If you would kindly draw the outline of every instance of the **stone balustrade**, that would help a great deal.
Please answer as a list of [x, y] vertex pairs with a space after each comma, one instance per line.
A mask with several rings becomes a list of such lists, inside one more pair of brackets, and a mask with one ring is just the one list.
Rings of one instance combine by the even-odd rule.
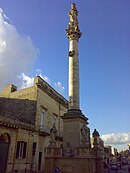
[[81, 158], [86, 157], [90, 157], [94, 156], [94, 153], [92, 149], [91, 148], [83, 147], [77, 147], [79, 148], [75, 148], [74, 150], [76, 154], [77, 157], [83, 157]]
[[58, 148], [48, 147], [46, 149], [45, 147], [44, 154], [45, 152], [45, 157], [62, 157], [63, 153], [62, 155], [63, 151], [62, 148]]
[[46, 147], [44, 153], [45, 151], [45, 157], [66, 157], [81, 158], [90, 158], [94, 157], [94, 150], [93, 152], [92, 148], [83, 147], [79, 147], [75, 148], [69, 150], [69, 153], [68, 151], [61, 148], [50, 147]]

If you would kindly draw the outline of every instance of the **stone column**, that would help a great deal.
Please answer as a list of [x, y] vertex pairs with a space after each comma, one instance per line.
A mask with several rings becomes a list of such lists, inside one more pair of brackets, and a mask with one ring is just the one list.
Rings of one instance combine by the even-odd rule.
[[73, 56], [69, 55], [69, 109], [80, 109], [79, 100], [79, 69], [78, 54], [78, 44], [77, 40], [71, 40], [70, 43], [70, 47], [69, 51], [70, 49], [69, 53], [70, 52], [74, 51], [74, 55]]
[[80, 111], [80, 106], [79, 101], [80, 103], [79, 92], [79, 68], [78, 49], [78, 41], [81, 36], [81, 33], [78, 25], [78, 21], [77, 16], [78, 16], [78, 12], [74, 3], [71, 6], [70, 12], [69, 13], [70, 21], [66, 30], [66, 34], [69, 40], [69, 84], [69, 109], [67, 113], [66, 112], [62, 118], [63, 120], [63, 146], [67, 148], [67, 146], [70, 146], [70, 148], [77, 147], [81, 146], [81, 138], [82, 140], [81, 132], [81, 128], [83, 125], [84, 124], [88, 124], [87, 121], [88, 119], [83, 115], [81, 109]]
[[78, 51], [78, 41], [81, 36], [81, 33], [78, 25], [78, 21], [77, 16], [78, 16], [78, 12], [74, 3], [73, 3], [71, 7], [71, 9], [69, 13], [70, 20], [67, 30], [66, 28], [66, 33], [69, 40], [69, 109], [80, 109], [80, 105], [79, 90], [79, 68]]

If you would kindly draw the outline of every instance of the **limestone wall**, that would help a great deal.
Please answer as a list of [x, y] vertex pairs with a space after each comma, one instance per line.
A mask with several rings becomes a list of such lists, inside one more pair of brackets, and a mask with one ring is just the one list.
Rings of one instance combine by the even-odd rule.
[[36, 122], [35, 126], [38, 130], [40, 124], [41, 116], [42, 112], [44, 112], [44, 122], [43, 126], [44, 130], [48, 132], [49, 134], [50, 132], [51, 127], [52, 129], [53, 123], [55, 123], [57, 131], [58, 131], [58, 135], [62, 135], [63, 129], [63, 125], [61, 117], [67, 110], [66, 108], [62, 106], [59, 102], [57, 102], [40, 89], [38, 89], [37, 98], [37, 105]]
[[[8, 127], [0, 126], [0, 137], [3, 134], [8, 134], [10, 138], [9, 148], [8, 152], [8, 156], [6, 169], [6, 173], [12, 173], [13, 171], [16, 172], [18, 170], [20, 172], [27, 170], [29, 171], [30, 169], [32, 157], [32, 144], [34, 140], [34, 137], [30, 131], [22, 129], [16, 128], [15, 129]], [[16, 158], [17, 143], [18, 141], [22, 141], [27, 142], [26, 158]]]
[[2, 116], [16, 120], [30, 124], [34, 124], [36, 111], [36, 91], [35, 87], [31, 87], [23, 90], [19, 90], [14, 92], [11, 92], [9, 96], [8, 94], [6, 95], [10, 97], [3, 97], [3, 95], [0, 96], [0, 115]]

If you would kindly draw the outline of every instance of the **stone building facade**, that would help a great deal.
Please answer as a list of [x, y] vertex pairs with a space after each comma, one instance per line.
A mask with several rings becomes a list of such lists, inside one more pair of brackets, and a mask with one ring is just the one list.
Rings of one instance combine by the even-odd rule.
[[54, 124], [55, 125], [56, 131], [56, 144], [59, 148], [62, 143], [63, 124], [61, 118], [68, 108], [68, 101], [62, 96], [58, 93], [47, 83], [39, 76], [34, 78], [34, 86], [21, 90], [17, 90], [16, 86], [11, 84], [5, 87], [0, 93], [0, 154], [0, 159], [1, 163], [0, 170], [1, 173], [24, 172], [28, 172], [31, 170], [39, 172], [43, 171], [44, 165], [44, 148], [49, 145], [50, 137], [50, 130]]

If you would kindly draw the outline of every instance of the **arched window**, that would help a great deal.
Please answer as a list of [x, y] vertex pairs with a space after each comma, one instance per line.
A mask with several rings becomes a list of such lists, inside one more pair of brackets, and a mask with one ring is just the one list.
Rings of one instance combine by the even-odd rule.
[[0, 142], [3, 142], [10, 143], [10, 138], [8, 134], [6, 133], [2, 133], [4, 134], [1, 134], [0, 138]]
[[1, 173], [5, 172], [8, 158], [8, 153], [10, 141], [10, 136], [8, 135], [10, 134], [4, 133], [0, 135], [0, 173]]

